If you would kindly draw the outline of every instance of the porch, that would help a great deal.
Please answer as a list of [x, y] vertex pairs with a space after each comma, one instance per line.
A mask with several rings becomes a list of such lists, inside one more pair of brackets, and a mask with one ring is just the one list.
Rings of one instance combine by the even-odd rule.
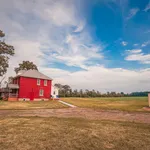
[[3, 89], [3, 98], [6, 100], [10, 101], [14, 101], [18, 100], [19, 86], [18, 84], [8, 84], [6, 88]]

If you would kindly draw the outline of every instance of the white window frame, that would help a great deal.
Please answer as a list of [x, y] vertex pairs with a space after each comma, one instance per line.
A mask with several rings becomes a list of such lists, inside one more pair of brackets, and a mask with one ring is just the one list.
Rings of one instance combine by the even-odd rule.
[[47, 86], [47, 80], [44, 80], [44, 86]]
[[44, 91], [45, 90], [41, 89], [39, 91], [39, 96], [44, 96]]
[[37, 85], [40, 85], [40, 79], [37, 79]]

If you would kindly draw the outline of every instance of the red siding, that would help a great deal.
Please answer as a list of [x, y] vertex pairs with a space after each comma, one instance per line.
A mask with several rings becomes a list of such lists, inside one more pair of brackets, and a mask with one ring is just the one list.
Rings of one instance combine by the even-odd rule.
[[[38, 79], [34, 78], [20, 77], [19, 88], [20, 86], [19, 91], [19, 98], [29, 98], [29, 100], [31, 96], [31, 92], [33, 97], [33, 94], [35, 99], [38, 98], [42, 98], [40, 99], [44, 98], [46, 99], [50, 98], [51, 90], [51, 80], [47, 80], [47, 86], [44, 86], [44, 79], [40, 79], [40, 85], [37, 85], [37, 80]], [[39, 96], [39, 93], [40, 89], [44, 90], [44, 94], [43, 96]]]

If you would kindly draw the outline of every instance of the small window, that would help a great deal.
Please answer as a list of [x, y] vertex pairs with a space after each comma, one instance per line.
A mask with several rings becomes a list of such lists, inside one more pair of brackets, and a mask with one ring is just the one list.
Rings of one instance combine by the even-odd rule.
[[37, 85], [40, 85], [40, 79], [37, 79]]
[[47, 86], [47, 80], [44, 80], [44, 86]]
[[39, 94], [39, 96], [43, 96], [44, 94], [44, 90], [40, 89]]

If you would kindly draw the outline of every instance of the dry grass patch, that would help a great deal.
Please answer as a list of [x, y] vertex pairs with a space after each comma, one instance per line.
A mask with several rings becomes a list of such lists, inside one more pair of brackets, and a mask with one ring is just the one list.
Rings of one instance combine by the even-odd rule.
[[61, 98], [66, 102], [68, 102], [79, 107], [87, 108], [102, 109], [110, 109], [114, 110], [129, 111], [146, 111], [143, 108], [143, 107], [148, 106], [148, 98], [146, 97], [123, 97], [119, 98]]
[[125, 122], [105, 121], [96, 121], [82, 119], [68, 118], [44, 118], [34, 117], [22, 118], [24, 117], [19, 118], [0, 118], [0, 149], [5, 150], [48, 150], [101, 150], [111, 149], [118, 150], [127, 150], [131, 149], [140, 150], [150, 150], [150, 126], [145, 124], [138, 124]]
[[18, 101], [14, 102], [4, 101], [0, 101], [0, 109], [41, 109], [48, 108], [52, 109], [59, 108], [64, 108], [68, 107], [62, 104], [57, 101], [52, 101], [52, 100], [50, 101], [41, 101], [35, 102], [37, 101], [32, 102], [28, 101], [30, 102], [25, 101], [25, 102]]

